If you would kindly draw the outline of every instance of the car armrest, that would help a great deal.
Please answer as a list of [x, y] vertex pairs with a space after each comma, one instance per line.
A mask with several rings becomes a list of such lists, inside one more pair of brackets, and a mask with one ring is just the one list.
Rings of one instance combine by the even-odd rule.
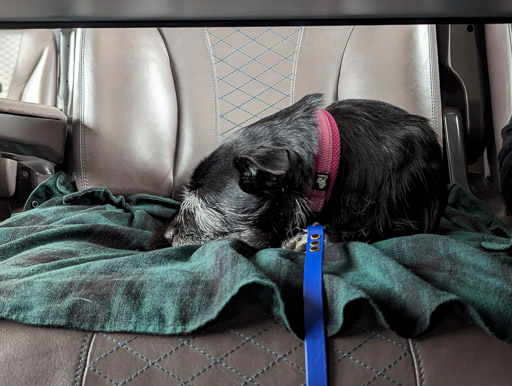
[[62, 162], [64, 156], [67, 128], [67, 117], [58, 108], [30, 103], [4, 99], [0, 99], [0, 152], [3, 152], [25, 156], [32, 156], [56, 163]]

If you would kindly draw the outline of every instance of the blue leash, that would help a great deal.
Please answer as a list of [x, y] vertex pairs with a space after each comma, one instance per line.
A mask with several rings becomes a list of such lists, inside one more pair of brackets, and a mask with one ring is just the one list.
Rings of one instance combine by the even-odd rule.
[[324, 322], [323, 311], [323, 298], [322, 269], [324, 238], [324, 230], [323, 226], [309, 226], [304, 269], [303, 297], [304, 305], [305, 345], [306, 373], [306, 382], [307, 386], [327, 386], [327, 366]]

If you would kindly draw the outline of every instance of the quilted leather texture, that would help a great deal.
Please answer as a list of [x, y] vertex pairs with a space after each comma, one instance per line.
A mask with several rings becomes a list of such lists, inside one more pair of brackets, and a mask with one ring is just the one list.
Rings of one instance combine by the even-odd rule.
[[329, 343], [331, 359], [330, 378], [335, 380], [334, 384], [347, 385], [415, 385], [416, 374], [409, 340], [398, 336], [393, 332], [386, 330], [366, 321], [358, 323], [346, 332], [331, 339]]
[[6, 98], [12, 81], [18, 60], [23, 32], [14, 30], [6, 30], [4, 31], [0, 31], [0, 81], [1, 87], [0, 94], [0, 98]]
[[[287, 330], [276, 320], [260, 311], [256, 306], [239, 303], [229, 308], [219, 322], [191, 335], [164, 337], [146, 335], [97, 333], [86, 337], [83, 346], [89, 348], [82, 353], [83, 360], [77, 372], [77, 384], [83, 378], [83, 385], [164, 385], [301, 385], [305, 383], [304, 343]], [[370, 320], [360, 320], [340, 336], [331, 338], [328, 344], [328, 356], [330, 364], [330, 376], [332, 384], [347, 385], [415, 385], [415, 376], [413, 362], [408, 341], [378, 327]]]
[[217, 89], [216, 101], [219, 119], [219, 133], [222, 138], [233, 131], [289, 106], [293, 103], [292, 99], [298, 55], [304, 27], [284, 27], [280, 28], [266, 27], [257, 28], [207, 28], [206, 32], [210, 53], [213, 59], [215, 82]]

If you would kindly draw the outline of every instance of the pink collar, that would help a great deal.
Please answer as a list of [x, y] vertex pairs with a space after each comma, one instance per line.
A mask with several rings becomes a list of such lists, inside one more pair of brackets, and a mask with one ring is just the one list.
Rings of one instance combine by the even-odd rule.
[[318, 110], [314, 112], [318, 122], [318, 130], [319, 134], [318, 141], [318, 152], [315, 157], [315, 168], [313, 178], [313, 186], [312, 191], [309, 197], [310, 205], [309, 209], [313, 212], [321, 212], [325, 203], [329, 200], [337, 175], [340, 159], [340, 139], [338, 127], [334, 119], [330, 113], [325, 110]]

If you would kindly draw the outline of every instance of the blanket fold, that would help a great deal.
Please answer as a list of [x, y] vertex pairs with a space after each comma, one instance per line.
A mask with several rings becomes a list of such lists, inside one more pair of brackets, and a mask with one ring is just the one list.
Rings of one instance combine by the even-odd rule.
[[[304, 254], [280, 249], [256, 250], [235, 239], [218, 240], [201, 246], [192, 245], [145, 252], [154, 232], [178, 211], [179, 203], [171, 199], [147, 195], [117, 196], [102, 187], [79, 192], [65, 174], [59, 173], [41, 184], [28, 199], [25, 212], [17, 214], [0, 224], [0, 318], [36, 325], [57, 326], [94, 331], [125, 331], [141, 333], [175, 334], [192, 332], [216, 318], [226, 305], [238, 297], [242, 289], [261, 301], [267, 310], [298, 335], [302, 336], [302, 279]], [[457, 185], [452, 185], [438, 234], [422, 234], [385, 240], [371, 244], [356, 242], [334, 244], [326, 246], [323, 271], [326, 300], [326, 319], [328, 335], [336, 334], [343, 326], [347, 310], [354, 304], [362, 303], [374, 310], [379, 324], [406, 336], [415, 336], [424, 332], [431, 326], [433, 316], [448, 309], [461, 313], [466, 319], [506, 342], [512, 342], [512, 231], [489, 212], [483, 203]]]

